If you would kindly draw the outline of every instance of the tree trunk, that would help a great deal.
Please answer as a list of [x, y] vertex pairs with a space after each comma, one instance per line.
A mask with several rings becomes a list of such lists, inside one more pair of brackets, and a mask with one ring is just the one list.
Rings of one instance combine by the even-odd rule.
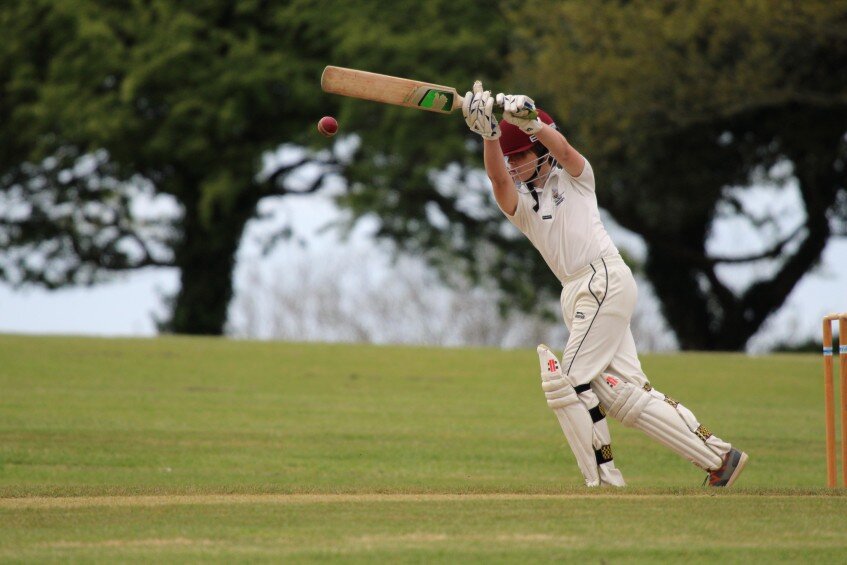
[[665, 252], [657, 246], [652, 246], [645, 267], [645, 273], [652, 284], [661, 304], [662, 313], [676, 336], [682, 350], [736, 350], [743, 347], [748, 337], [740, 326], [722, 323], [722, 319], [727, 313], [717, 303], [711, 292], [704, 292], [702, 285], [706, 284], [704, 275], [697, 267], [682, 260], [677, 256]]
[[[183, 220], [183, 237], [175, 253], [176, 266], [180, 269], [180, 288], [174, 300], [171, 319], [159, 329], [181, 334], [212, 335], [222, 335], [226, 324], [228, 307], [233, 295], [233, 276], [235, 258], [246, 223], [254, 213], [257, 199], [253, 196], [240, 198], [229, 204], [234, 208], [224, 211], [220, 210], [220, 204], [216, 204], [213, 213], [202, 215], [196, 202], [186, 203], [185, 216]], [[251, 193], [247, 190], [241, 192], [242, 195]]]
[[[794, 253], [784, 258], [783, 266], [772, 278], [752, 285], [740, 297], [731, 291], [718, 280], [713, 265], [705, 265], [705, 251], [699, 257], [700, 261], [683, 257], [668, 250], [662, 243], [648, 242], [650, 253], [644, 269], [661, 303], [663, 314], [676, 335], [681, 348], [685, 350], [711, 350], [732, 351], [743, 350], [748, 340], [757, 332], [768, 316], [777, 310], [800, 280], [819, 259], [830, 234], [826, 213], [834, 201], [834, 190], [816, 206], [807, 205], [806, 237]], [[814, 194], [826, 194], [826, 189], [818, 188]]]

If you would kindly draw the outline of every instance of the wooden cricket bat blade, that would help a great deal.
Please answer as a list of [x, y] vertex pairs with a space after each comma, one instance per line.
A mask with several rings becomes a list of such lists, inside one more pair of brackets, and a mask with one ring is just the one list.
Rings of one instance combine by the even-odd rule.
[[414, 80], [335, 66], [326, 66], [321, 77], [321, 86], [323, 91], [344, 96], [441, 113], [449, 113], [461, 106], [462, 100], [455, 88]]

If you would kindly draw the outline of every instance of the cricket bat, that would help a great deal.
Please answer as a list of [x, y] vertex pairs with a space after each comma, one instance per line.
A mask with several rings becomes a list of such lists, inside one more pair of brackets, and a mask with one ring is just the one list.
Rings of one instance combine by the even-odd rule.
[[[419, 109], [428, 111], [448, 114], [461, 107], [464, 96], [460, 96], [455, 88], [414, 80], [335, 66], [326, 66], [321, 77], [321, 86], [323, 91], [344, 96]], [[535, 118], [537, 114], [533, 112], [531, 117]]]

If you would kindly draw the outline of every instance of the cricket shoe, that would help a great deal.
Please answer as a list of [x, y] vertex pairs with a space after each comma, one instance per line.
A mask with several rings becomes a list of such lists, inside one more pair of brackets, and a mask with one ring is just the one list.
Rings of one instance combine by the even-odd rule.
[[723, 463], [720, 468], [710, 472], [706, 480], [709, 486], [716, 487], [731, 487], [742, 471], [748, 459], [747, 454], [732, 447], [729, 452], [724, 456]]

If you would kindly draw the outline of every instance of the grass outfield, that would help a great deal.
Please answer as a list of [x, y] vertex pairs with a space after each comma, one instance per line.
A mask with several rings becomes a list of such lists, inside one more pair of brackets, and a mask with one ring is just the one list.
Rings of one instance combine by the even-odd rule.
[[202, 338], [138, 340], [0, 336], [0, 561], [87, 560], [254, 560], [422, 562], [431, 560], [536, 562], [583, 558], [595, 562], [677, 561], [840, 562], [847, 560], [847, 496], [821, 488], [825, 479], [821, 362], [818, 355], [747, 356], [702, 354], [644, 356], [643, 365], [654, 386], [690, 406], [706, 427], [750, 453], [750, 462], [734, 490], [717, 492], [699, 487], [704, 474], [641, 434], [611, 421], [615, 458], [630, 486], [623, 490], [586, 491], [562, 435], [541, 394], [534, 350], [444, 349], [241, 342]]

